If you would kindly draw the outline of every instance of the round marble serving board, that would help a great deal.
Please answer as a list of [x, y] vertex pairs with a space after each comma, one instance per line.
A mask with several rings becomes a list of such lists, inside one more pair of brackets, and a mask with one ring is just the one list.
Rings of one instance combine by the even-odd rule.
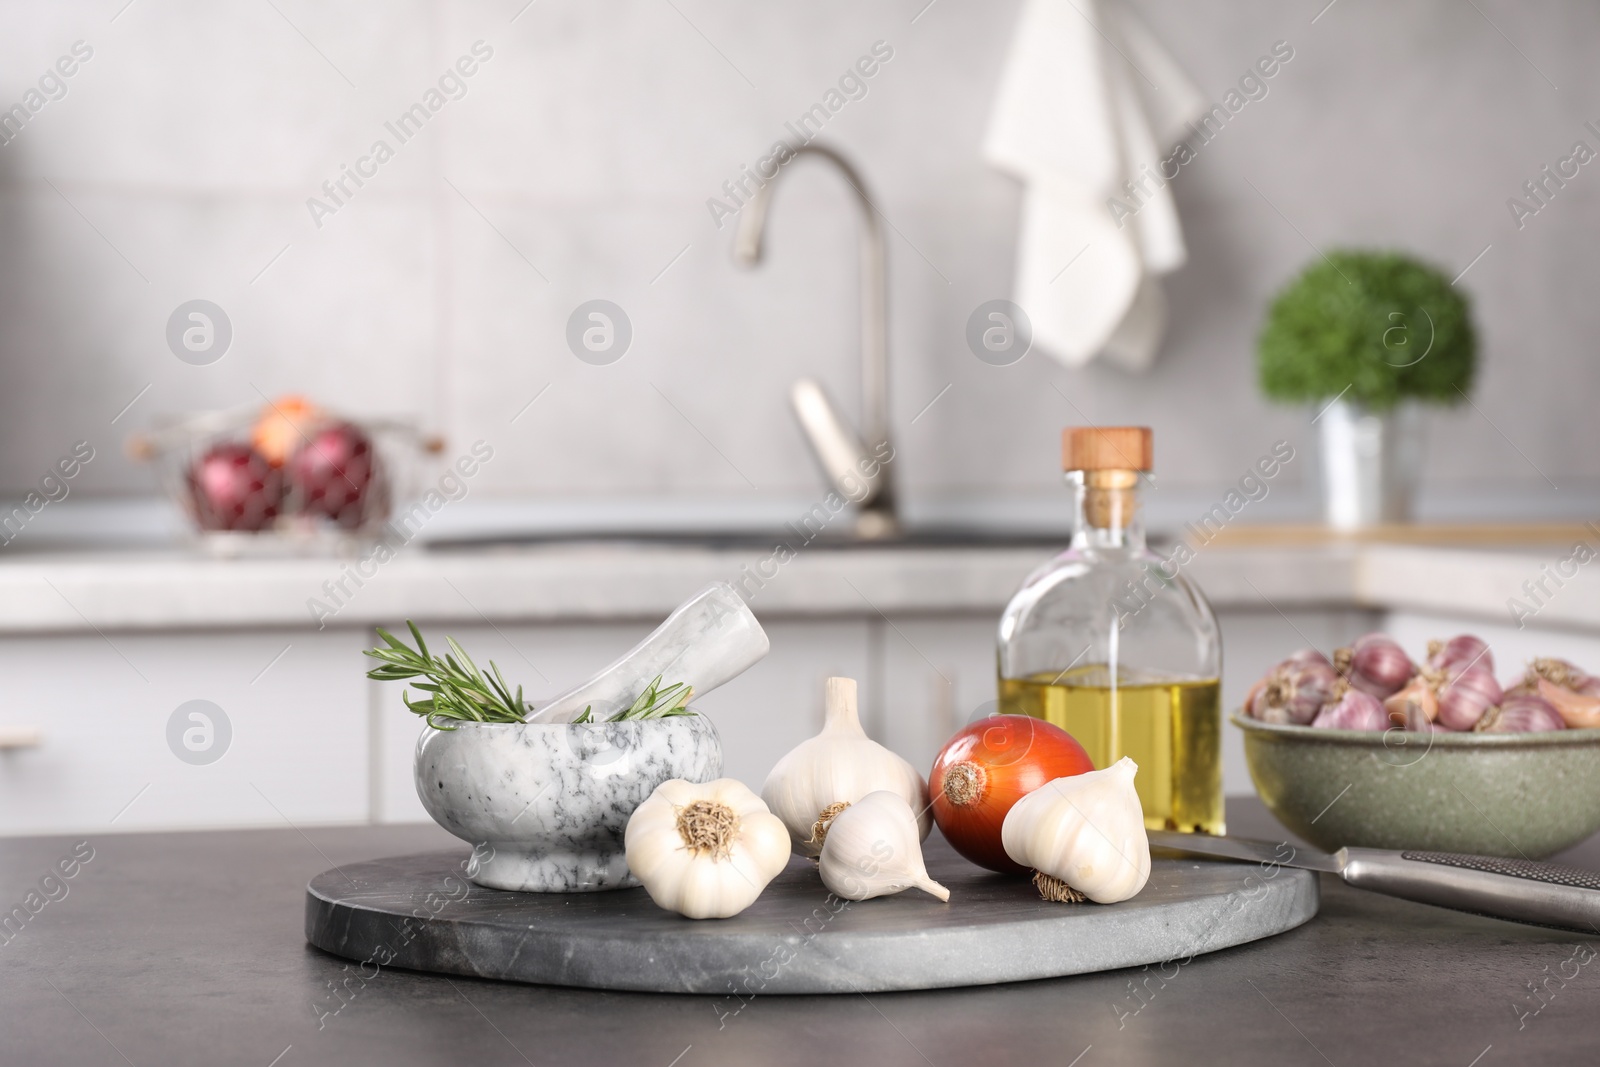
[[722, 995], [849, 993], [993, 984], [1176, 961], [1291, 930], [1316, 915], [1319, 899], [1316, 875], [1298, 869], [1155, 856], [1149, 883], [1135, 899], [1113, 905], [1044, 903], [1026, 877], [991, 874], [964, 861], [935, 833], [924, 846], [929, 874], [952, 891], [947, 905], [917, 890], [858, 903], [830, 897], [810, 861], [797, 856], [751, 907], [732, 919], [692, 921], [658, 908], [643, 889], [567, 894], [518, 893], [479, 888], [462, 878], [467, 851], [441, 851], [352, 864], [316, 876], [307, 887], [306, 937], [317, 948], [374, 966], [599, 989]]

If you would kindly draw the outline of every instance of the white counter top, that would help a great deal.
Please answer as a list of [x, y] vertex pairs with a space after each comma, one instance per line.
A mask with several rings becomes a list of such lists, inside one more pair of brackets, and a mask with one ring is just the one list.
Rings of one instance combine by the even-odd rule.
[[[763, 582], [756, 569], [768, 556], [758, 550], [631, 544], [559, 544], [490, 550], [449, 552], [408, 549], [363, 578], [350, 560], [315, 558], [224, 560], [175, 551], [17, 555], [0, 561], [0, 633], [284, 627], [357, 627], [402, 620], [506, 622], [660, 617], [696, 588], [718, 578], [743, 586], [756, 612], [776, 617], [998, 613], [1027, 572], [1049, 554], [1033, 547], [815, 549], [802, 552]], [[1373, 544], [1290, 548], [1207, 548], [1186, 569], [1219, 609], [1329, 605], [1463, 614], [1514, 624], [1506, 600], [1527, 595], [1522, 585], [1565, 554], [1556, 550], [1490, 551]], [[1600, 571], [1584, 567], [1549, 596], [1537, 616], [1538, 624], [1600, 628]]]

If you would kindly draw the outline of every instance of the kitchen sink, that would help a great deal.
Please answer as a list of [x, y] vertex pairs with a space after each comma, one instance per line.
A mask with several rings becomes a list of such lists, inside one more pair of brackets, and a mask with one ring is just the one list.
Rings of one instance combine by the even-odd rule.
[[1066, 547], [1068, 536], [1032, 531], [1015, 531], [953, 526], [927, 526], [907, 529], [885, 537], [868, 539], [826, 530], [806, 541], [804, 532], [791, 529], [742, 529], [650, 531], [630, 530], [606, 530], [497, 533], [447, 537], [428, 542], [431, 551], [459, 551], [486, 550], [528, 546], [585, 543], [630, 544], [653, 546], [695, 547], [730, 550], [745, 549], [770, 549], [781, 542], [795, 549], [1011, 548], [1030, 548], [1043, 552]]

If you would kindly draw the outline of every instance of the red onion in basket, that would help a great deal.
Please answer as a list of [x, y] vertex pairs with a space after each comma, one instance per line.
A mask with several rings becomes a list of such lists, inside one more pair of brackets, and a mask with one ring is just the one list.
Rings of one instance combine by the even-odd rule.
[[1427, 667], [1453, 675], [1471, 665], [1481, 665], [1492, 673], [1494, 668], [1492, 655], [1483, 639], [1469, 634], [1460, 634], [1444, 642], [1435, 640], [1428, 643], [1428, 656]]
[[1336, 650], [1333, 659], [1334, 666], [1349, 682], [1351, 686], [1382, 700], [1403, 688], [1416, 672], [1417, 668], [1397, 642], [1383, 633], [1368, 633], [1356, 639], [1349, 647]]
[[1535, 693], [1513, 693], [1506, 696], [1498, 706], [1491, 707], [1474, 728], [1475, 732], [1502, 733], [1541, 732], [1565, 728], [1565, 723], [1555, 708], [1547, 701]]
[[1304, 649], [1287, 658], [1253, 686], [1246, 698], [1246, 711], [1254, 718], [1271, 723], [1307, 725], [1331, 699], [1338, 676], [1333, 667], [1324, 656], [1312, 649]]
[[1437, 686], [1437, 721], [1451, 730], [1471, 730], [1491, 707], [1500, 704], [1504, 693], [1490, 670], [1480, 662], [1454, 674]]
[[257, 531], [269, 527], [278, 515], [283, 498], [283, 477], [260, 453], [247, 444], [223, 442], [213, 446], [192, 464], [186, 475], [191, 513], [202, 530]]
[[1311, 723], [1312, 727], [1357, 730], [1384, 730], [1390, 726], [1389, 716], [1378, 699], [1367, 692], [1354, 688], [1348, 688], [1336, 702], [1325, 706]]

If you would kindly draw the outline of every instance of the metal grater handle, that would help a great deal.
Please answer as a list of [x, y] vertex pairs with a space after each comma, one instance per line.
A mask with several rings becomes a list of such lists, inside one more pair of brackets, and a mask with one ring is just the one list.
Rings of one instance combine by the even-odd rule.
[[1528, 924], [1575, 930], [1600, 936], [1600, 873], [1554, 864], [1447, 853], [1419, 851], [1401, 852], [1347, 847], [1340, 852], [1342, 878], [1351, 885], [1405, 899]]
[[1527, 860], [1430, 851], [1405, 851], [1401, 853], [1402, 859], [1437, 864], [1547, 883], [1600, 891], [1600, 872], [1558, 864], [1545, 863]]

